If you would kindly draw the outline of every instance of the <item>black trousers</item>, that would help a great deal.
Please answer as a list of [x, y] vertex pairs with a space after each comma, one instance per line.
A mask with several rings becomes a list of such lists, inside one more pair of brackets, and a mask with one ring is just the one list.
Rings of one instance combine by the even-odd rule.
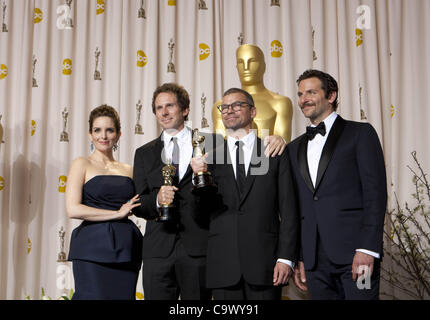
[[211, 300], [211, 291], [207, 289], [205, 284], [206, 274], [206, 257], [192, 257], [187, 254], [180, 239], [176, 243], [174, 248], [169, 256], [165, 258], [149, 258], [143, 260], [143, 284], [145, 300], [176, 300], [180, 297], [183, 300]]
[[253, 285], [246, 282], [243, 277], [242, 277], [238, 284], [230, 287], [223, 288], [213, 289], [213, 294], [214, 300], [280, 300], [281, 296], [282, 286], [269, 286]]
[[380, 260], [375, 258], [373, 272], [369, 280], [363, 277], [354, 282], [352, 278], [352, 264], [340, 265], [332, 263], [327, 256], [319, 236], [318, 238], [316, 264], [312, 270], [306, 272], [306, 280], [311, 300], [377, 300], [379, 296]]

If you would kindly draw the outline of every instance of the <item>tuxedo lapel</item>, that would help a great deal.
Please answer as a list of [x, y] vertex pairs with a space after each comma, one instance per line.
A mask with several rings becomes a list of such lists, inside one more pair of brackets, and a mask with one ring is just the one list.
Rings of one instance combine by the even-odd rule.
[[[187, 180], [188, 176], [190, 176], [192, 173], [192, 169], [190, 163], [187, 167], [187, 169], [183, 177], [180, 182], [180, 183]], [[190, 141], [191, 145], [193, 145], [192, 134], [191, 135], [191, 139]], [[193, 149], [193, 154], [190, 156], [193, 157], [194, 155], [194, 151]], [[201, 134], [200, 132], [199, 134]]]
[[336, 145], [342, 133], [346, 123], [346, 121], [338, 115], [331, 129], [328, 137], [323, 149], [319, 163], [318, 167], [317, 178], [316, 182], [315, 189], [316, 190], [321, 182], [322, 179], [331, 159], [336, 147]]
[[[164, 142], [162, 138], [162, 133], [156, 141], [154, 145], [153, 151], [156, 158], [160, 163], [161, 164], [165, 164], [167, 163], [167, 159], [165, 153], [164, 146]], [[158, 156], [159, 155], [161, 156]]]
[[306, 135], [302, 135], [301, 140], [299, 143], [297, 154], [297, 160], [299, 168], [299, 170], [305, 183], [311, 192], [314, 193], [315, 189], [313, 185], [309, 171], [308, 163], [307, 158], [307, 153], [308, 139]]
[[187, 181], [188, 177], [192, 175], [192, 169], [190, 165], [188, 165], [186, 173], [184, 175], [180, 181], [179, 184], [181, 184], [186, 181]]
[[[156, 176], [158, 181], [159, 179], [158, 185], [162, 185], [163, 182], [163, 178], [161, 172], [162, 168], [165, 164], [163, 161], [164, 157], [165, 159], [164, 152], [164, 143], [160, 136], [159, 138], [155, 140], [153, 145], [151, 147], [150, 152], [148, 152], [148, 157], [149, 158], [145, 159], [145, 163], [148, 167], [148, 174], [154, 175], [154, 179]], [[155, 176], [154, 173], [158, 173]]]

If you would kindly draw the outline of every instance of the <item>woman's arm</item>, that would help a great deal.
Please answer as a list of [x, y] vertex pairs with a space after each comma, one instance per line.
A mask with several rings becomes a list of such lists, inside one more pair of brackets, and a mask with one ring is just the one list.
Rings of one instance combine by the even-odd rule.
[[132, 209], [140, 205], [140, 203], [134, 203], [138, 200], [137, 196], [133, 197], [130, 201], [122, 205], [122, 207], [118, 210], [107, 210], [90, 207], [82, 204], [82, 191], [85, 180], [85, 174], [88, 164], [88, 160], [84, 158], [79, 158], [74, 160], [69, 171], [66, 192], [66, 211], [69, 218], [91, 221], [100, 221], [117, 220], [122, 219], [129, 215]]

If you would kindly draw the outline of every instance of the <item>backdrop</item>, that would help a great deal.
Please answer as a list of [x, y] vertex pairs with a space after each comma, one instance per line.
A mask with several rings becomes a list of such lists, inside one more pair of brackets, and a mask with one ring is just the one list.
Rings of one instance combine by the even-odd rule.
[[[0, 0], [0, 120], [4, 133], [0, 149], [0, 206], [1, 210], [0, 243], [0, 299], [41, 298], [42, 293], [54, 299], [69, 293], [73, 282], [70, 262], [61, 262], [60, 251], [68, 252], [71, 230], [80, 223], [66, 217], [64, 193], [67, 187], [67, 174], [70, 163], [76, 157], [89, 155], [88, 116], [91, 109], [104, 103], [114, 106], [119, 112], [122, 123], [122, 136], [115, 157], [120, 161], [132, 164], [135, 149], [161, 133], [151, 109], [152, 93], [159, 84], [170, 81], [177, 81], [189, 91], [191, 99], [190, 127], [212, 131], [211, 111], [213, 103], [220, 99], [224, 90], [240, 84], [236, 69], [235, 52], [240, 43], [256, 44], [264, 51], [266, 62], [265, 84], [268, 89], [291, 98], [294, 105], [292, 132], [293, 139], [304, 132], [307, 123], [297, 106], [296, 79], [307, 68], [321, 69], [333, 75], [340, 84], [340, 113], [344, 118], [369, 122], [376, 128], [384, 149], [388, 177], [389, 207], [393, 207], [394, 191], [402, 202], [408, 200], [413, 190], [407, 165], [412, 163], [411, 152], [415, 150], [424, 167], [428, 169], [430, 153], [426, 139], [419, 137], [429, 137], [430, 113], [428, 103], [430, 64], [425, 62], [430, 54], [430, 1], [418, 0], [200, 0]], [[145, 220], [133, 218], [144, 233]], [[287, 290], [284, 298], [303, 297]], [[202, 117], [208, 119], [209, 127], [202, 128]], [[143, 292], [140, 278], [138, 288], [138, 299]], [[169, 63], [174, 64], [174, 70], [168, 68]]]

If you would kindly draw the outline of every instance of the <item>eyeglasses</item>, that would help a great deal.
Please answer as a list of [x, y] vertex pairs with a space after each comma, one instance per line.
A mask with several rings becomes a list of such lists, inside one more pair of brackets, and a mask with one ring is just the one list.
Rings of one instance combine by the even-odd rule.
[[232, 110], [236, 112], [237, 111], [239, 111], [242, 107], [244, 105], [250, 105], [246, 102], [240, 101], [236, 101], [230, 104], [222, 104], [218, 106], [217, 107], [219, 111], [223, 114], [229, 113], [228, 112], [229, 108], [231, 107]]

